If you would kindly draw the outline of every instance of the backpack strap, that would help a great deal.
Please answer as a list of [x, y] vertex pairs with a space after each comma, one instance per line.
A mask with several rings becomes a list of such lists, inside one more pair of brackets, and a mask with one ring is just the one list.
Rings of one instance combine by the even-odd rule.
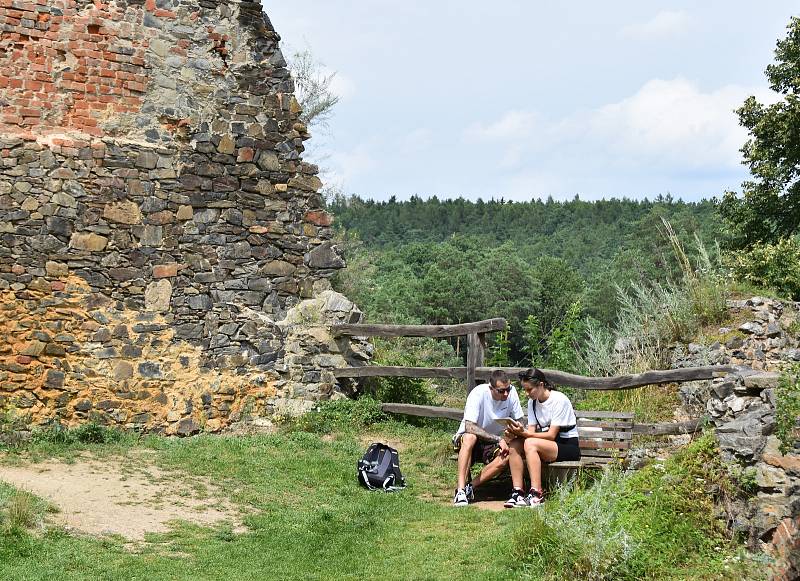
[[363, 469], [359, 471], [359, 478], [363, 484], [367, 487], [370, 491], [378, 489], [370, 483], [367, 473], [367, 471]]

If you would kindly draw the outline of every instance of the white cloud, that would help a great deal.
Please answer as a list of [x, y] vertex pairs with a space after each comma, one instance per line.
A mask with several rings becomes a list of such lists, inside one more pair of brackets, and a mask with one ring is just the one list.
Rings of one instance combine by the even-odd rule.
[[[754, 94], [762, 102], [774, 102], [774, 95], [766, 89], [731, 85], [705, 91], [684, 77], [668, 80], [654, 79], [647, 82], [631, 95], [615, 102], [546, 122], [538, 118], [535, 133], [529, 132], [527, 138], [511, 140], [496, 154], [494, 166], [501, 177], [496, 182], [500, 194], [512, 199], [528, 199], [532, 196], [552, 195], [557, 199], [570, 199], [578, 192], [583, 199], [630, 193], [664, 194], [672, 186], [690, 180], [694, 187], [703, 187], [706, 194], [717, 192], [716, 183], [720, 175], [735, 176], [741, 169], [741, 155], [739, 150], [747, 138], [746, 130], [739, 126], [735, 111], [749, 95]], [[499, 135], [503, 122], [485, 126], [499, 129], [488, 135]], [[642, 183], [650, 184], [644, 192], [636, 191]]]
[[535, 116], [532, 112], [520, 110], [508, 110], [500, 119], [487, 124], [478, 122], [471, 125], [464, 130], [463, 135], [465, 141], [471, 142], [510, 140], [520, 140], [529, 136], [535, 124]]
[[669, 38], [680, 35], [687, 31], [691, 23], [689, 15], [684, 11], [661, 11], [648, 21], [631, 24], [622, 28], [622, 35], [628, 38], [639, 40], [645, 40]]
[[377, 166], [370, 144], [363, 143], [348, 151], [337, 151], [330, 156], [328, 166], [327, 173], [328, 180], [346, 184], [355, 178], [358, 178], [368, 173]]
[[574, 116], [563, 123], [562, 128], [575, 135], [585, 135], [596, 146], [598, 155], [603, 155], [606, 151], [640, 160], [647, 159], [656, 164], [683, 164], [688, 167], [709, 166], [738, 166], [740, 159], [739, 149], [746, 139], [746, 132], [739, 124], [734, 109], [740, 106], [748, 95], [755, 93], [762, 100], [769, 98], [768, 91], [734, 85], [728, 85], [705, 93], [687, 79], [677, 78], [670, 80], [653, 79], [647, 82], [635, 94], [618, 102], [606, 105], [587, 113]]

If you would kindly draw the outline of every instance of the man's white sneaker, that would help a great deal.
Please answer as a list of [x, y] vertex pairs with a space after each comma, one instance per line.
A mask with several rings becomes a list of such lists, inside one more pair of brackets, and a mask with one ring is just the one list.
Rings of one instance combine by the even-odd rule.
[[467, 495], [463, 489], [458, 489], [455, 493], [453, 504], [455, 506], [468, 506], [469, 502]]
[[464, 491], [468, 500], [470, 503], [474, 502], [475, 497], [473, 485], [471, 483], [467, 483], [465, 486]]
[[510, 498], [502, 505], [506, 508], [511, 508], [524, 507], [528, 506], [525, 495], [523, 490], [518, 489], [514, 489], [512, 493]]

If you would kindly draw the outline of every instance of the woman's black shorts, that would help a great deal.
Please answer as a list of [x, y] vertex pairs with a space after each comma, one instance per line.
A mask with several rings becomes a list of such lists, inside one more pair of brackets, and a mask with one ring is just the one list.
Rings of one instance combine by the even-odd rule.
[[555, 462], [566, 461], [579, 461], [581, 456], [579, 445], [579, 440], [576, 436], [572, 438], [556, 438], [555, 442], [556, 442], [558, 449], [558, 454]]

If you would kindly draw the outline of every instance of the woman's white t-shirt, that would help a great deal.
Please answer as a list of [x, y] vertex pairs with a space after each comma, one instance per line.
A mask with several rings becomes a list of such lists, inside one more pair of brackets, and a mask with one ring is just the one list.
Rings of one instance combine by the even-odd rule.
[[[545, 430], [549, 429], [550, 425], [556, 425], [561, 427], [576, 426], [577, 422], [574, 410], [568, 397], [559, 391], [552, 390], [547, 400], [543, 402], [532, 399], [528, 401], [528, 426], [534, 426], [538, 423], [541, 429]], [[578, 432], [577, 427], [574, 428], [566, 432], [560, 431], [559, 434], [562, 438], [578, 438]]]
[[505, 428], [502, 424], [495, 422], [495, 418], [511, 418], [517, 420], [522, 418], [523, 414], [517, 390], [512, 386], [509, 396], [505, 401], [492, 399], [489, 383], [476, 386], [469, 394], [466, 402], [463, 419], [456, 434], [465, 433], [465, 421], [471, 421], [491, 434], [501, 436]]

